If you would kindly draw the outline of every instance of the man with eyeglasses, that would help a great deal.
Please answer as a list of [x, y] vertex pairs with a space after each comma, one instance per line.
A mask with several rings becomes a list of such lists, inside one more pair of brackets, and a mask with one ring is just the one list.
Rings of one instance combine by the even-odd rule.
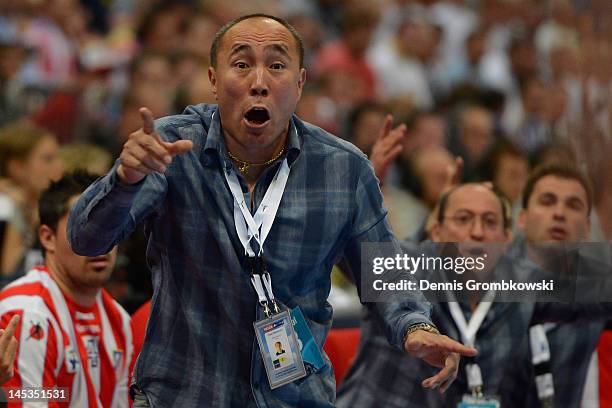
[[[372, 315], [365, 310], [362, 321], [360, 345], [354, 362], [339, 390], [337, 406], [341, 407], [454, 407], [475, 394], [505, 406], [529, 406], [515, 404], [518, 385], [525, 386], [524, 377], [529, 371], [523, 365], [515, 363], [528, 359], [529, 352], [527, 331], [531, 324], [549, 321], [561, 321], [606, 314], [605, 307], [596, 307], [588, 310], [572, 310], [570, 306], [551, 303], [517, 302], [494, 302], [477, 296], [466, 301], [433, 303], [432, 322], [450, 337], [476, 347], [480, 351], [476, 357], [462, 359], [456, 380], [441, 394], [414, 386], [416, 379], [427, 376], [431, 368], [410, 356], [406, 356], [385, 345], [384, 333]], [[485, 183], [460, 184], [446, 192], [438, 203], [439, 210], [430, 234], [433, 244], [458, 243], [463, 247], [490, 252], [501, 249], [512, 241], [510, 212], [508, 203], [498, 190]], [[522, 271], [524, 276], [539, 273], [536, 266], [508, 256], [499, 257], [497, 268], [519, 270], [533, 266], [533, 270]], [[463, 321], [472, 325], [473, 317], [480, 314], [482, 319], [476, 330], [468, 338], [457, 314], [463, 315]], [[418, 254], [430, 243], [423, 242], [415, 250], [412, 243], [405, 244]], [[473, 374], [475, 370], [479, 373], [475, 382]]]
[[[462, 359], [457, 378], [452, 384], [442, 384], [443, 394], [425, 390], [417, 386], [415, 381], [430, 372], [430, 368], [413, 358], [402, 355], [384, 344], [384, 336], [381, 328], [370, 313], [364, 311], [361, 327], [361, 338], [357, 356], [338, 392], [337, 407], [370, 407], [374, 406], [395, 407], [435, 407], [456, 406], [468, 390], [464, 363], [470, 359]], [[512, 240], [511, 225], [505, 200], [500, 193], [486, 184], [469, 183], [456, 186], [444, 194], [440, 199], [438, 216], [431, 231], [432, 243], [440, 244], [448, 242], [467, 243], [478, 245], [495, 242], [508, 243]], [[504, 377], [505, 368], [512, 365], [514, 355], [512, 350], [526, 350], [525, 339], [511, 335], [516, 326], [526, 329], [531, 311], [522, 307], [507, 307], [511, 304], [495, 304], [489, 311], [495, 318], [485, 320], [477, 334], [476, 341], [480, 368], [486, 380], [482, 390], [489, 395], [496, 394]], [[457, 339], [461, 337], [454, 323], [447, 303], [434, 303], [432, 313], [433, 322], [450, 337]], [[469, 309], [470, 305], [461, 305]]]

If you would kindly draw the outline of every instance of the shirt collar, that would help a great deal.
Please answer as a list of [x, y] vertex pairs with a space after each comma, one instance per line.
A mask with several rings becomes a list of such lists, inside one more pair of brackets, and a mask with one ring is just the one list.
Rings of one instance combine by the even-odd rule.
[[[227, 168], [232, 166], [228, 156], [218, 111], [217, 109], [213, 113], [204, 148], [205, 157], [204, 164], [209, 166], [213, 164], [212, 157], [216, 157], [219, 163]], [[289, 130], [286, 145], [288, 163], [290, 167], [298, 157], [301, 150], [301, 141], [297, 130], [296, 121], [297, 119], [295, 115], [290, 120]]]

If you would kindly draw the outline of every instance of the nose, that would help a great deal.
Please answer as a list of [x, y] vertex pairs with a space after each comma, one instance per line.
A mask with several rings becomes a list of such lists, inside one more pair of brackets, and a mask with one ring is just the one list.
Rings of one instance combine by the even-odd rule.
[[474, 221], [471, 228], [470, 233], [471, 239], [475, 241], [483, 241], [485, 236], [484, 231], [484, 229], [482, 221], [480, 217], [475, 217]]
[[260, 96], [264, 97], [267, 96], [269, 91], [266, 78], [266, 70], [262, 67], [258, 67], [253, 71], [254, 77], [251, 84], [250, 91], [250, 96]]
[[559, 203], [555, 206], [553, 215], [554, 219], [558, 220], [562, 220], [565, 219], [565, 209], [563, 203]]

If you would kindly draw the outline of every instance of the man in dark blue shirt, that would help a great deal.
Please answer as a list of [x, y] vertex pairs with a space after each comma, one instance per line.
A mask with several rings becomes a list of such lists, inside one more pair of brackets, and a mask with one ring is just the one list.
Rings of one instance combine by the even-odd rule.
[[[163, 118], [154, 123], [149, 110], [142, 109], [143, 128], [129, 136], [118, 161], [109, 174], [90, 187], [75, 206], [70, 221], [69, 238], [76, 253], [100, 254], [130, 233], [138, 222], [145, 221], [149, 242], [147, 254], [153, 277], [154, 295], [145, 342], [135, 368], [135, 385], [141, 406], [213, 406], [217, 407], [288, 406], [327, 407], [335, 403], [335, 383], [328, 358], [322, 368], [308, 367], [308, 376], [271, 390], [251, 325], [265, 316], [258, 305], [245, 254], [263, 250], [275, 297], [282, 309], [300, 307], [320, 350], [331, 325], [332, 313], [328, 300], [331, 267], [344, 257], [356, 282], [360, 282], [362, 242], [397, 242], [390, 231], [377, 180], [367, 158], [353, 146], [293, 116], [306, 79], [302, 41], [293, 28], [279, 18], [255, 14], [231, 21], [218, 32], [211, 48], [209, 76], [218, 104], [190, 106], [180, 115]], [[437, 333], [429, 318], [429, 305], [416, 297], [397, 302], [374, 303], [369, 305], [386, 330], [390, 343], [442, 369], [423, 383], [425, 387], [446, 389], [456, 376], [459, 353], [472, 355], [477, 352]], [[279, 190], [279, 179], [285, 184], [278, 207], [268, 206], [267, 192]], [[251, 228], [247, 211], [264, 220], [260, 232]], [[265, 228], [265, 218], [272, 212], [272, 224]]]

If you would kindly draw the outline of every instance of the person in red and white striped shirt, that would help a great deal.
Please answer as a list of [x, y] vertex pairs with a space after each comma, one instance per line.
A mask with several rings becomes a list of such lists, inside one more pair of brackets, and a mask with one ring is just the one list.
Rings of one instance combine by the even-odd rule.
[[[66, 237], [66, 227], [69, 210], [80, 194], [94, 180], [90, 176], [78, 173], [66, 176], [49, 188], [42, 196], [39, 203], [40, 225], [38, 235], [45, 252], [45, 266], [36, 267], [23, 277], [13, 282], [0, 292], [0, 313], [3, 327], [15, 314], [21, 317], [15, 334], [19, 342], [14, 368], [14, 377], [3, 385], [5, 389], [32, 387], [50, 389], [54, 387], [66, 388], [70, 407], [88, 408], [128, 407], [128, 372], [133, 352], [132, 337], [129, 315], [102, 287], [110, 276], [116, 260], [116, 247], [105, 255], [92, 258], [78, 256], [71, 250]], [[9, 407], [30, 406], [22, 400], [9, 400]], [[65, 402], [46, 401], [39, 406], [66, 406]]]

